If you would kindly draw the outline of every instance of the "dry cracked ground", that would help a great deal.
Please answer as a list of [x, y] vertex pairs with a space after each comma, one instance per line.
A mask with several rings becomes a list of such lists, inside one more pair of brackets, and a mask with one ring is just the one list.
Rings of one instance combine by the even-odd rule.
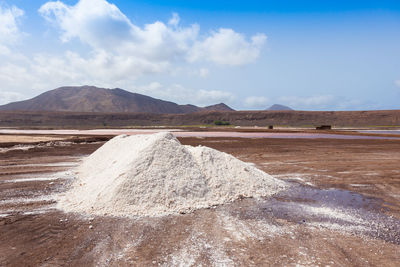
[[244, 161], [253, 163], [258, 167], [272, 175], [290, 182], [290, 188], [286, 191], [267, 199], [242, 199], [232, 203], [190, 213], [153, 218], [144, 217], [103, 217], [81, 214], [65, 213], [55, 208], [58, 193], [66, 191], [74, 178], [72, 169], [86, 156], [102, 145], [104, 138], [96, 137], [77, 138], [65, 137], [59, 141], [42, 137], [33, 144], [16, 142], [10, 145], [11, 135], [4, 139], [0, 147], [0, 266], [398, 266], [400, 256], [400, 140], [282, 139], [208, 138], [180, 138], [183, 144], [209, 146], [234, 155]]

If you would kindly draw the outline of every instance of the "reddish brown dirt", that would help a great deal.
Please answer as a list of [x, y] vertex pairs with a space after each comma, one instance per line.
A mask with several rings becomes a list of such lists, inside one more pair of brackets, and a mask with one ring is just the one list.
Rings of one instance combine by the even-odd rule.
[[382, 140], [371, 140], [303, 139], [276, 140], [272, 139], [228, 139], [220, 140], [215, 138], [201, 139], [183, 139], [184, 144], [195, 145], [199, 143], [234, 155], [242, 160], [255, 163], [257, 167], [272, 175], [276, 175], [282, 178], [292, 178], [294, 174], [315, 185], [324, 188], [342, 188], [385, 200], [391, 208], [391, 212], [400, 218], [400, 141]]
[[[24, 151], [14, 150], [0, 154], [0, 215], [0, 266], [7, 266], [166, 266], [175, 265], [264, 266], [326, 265], [335, 266], [397, 266], [400, 261], [399, 231], [389, 229], [390, 239], [313, 227], [297, 222], [264, 203], [248, 199], [210, 209], [199, 210], [190, 214], [168, 216], [157, 218], [132, 218], [98, 217], [68, 213], [54, 209], [55, 200], [50, 197], [65, 190], [70, 182], [61, 174], [52, 180], [13, 182], [8, 180], [45, 176], [68, 169], [64, 166], [47, 166], [61, 162], [78, 163], [79, 158], [92, 152], [102, 143], [72, 143], [65, 146], [45, 146]], [[271, 139], [181, 138], [181, 142], [185, 144], [209, 146], [232, 154], [247, 162], [252, 162], [265, 171], [286, 180], [295, 180], [302, 184], [311, 183], [320, 188], [342, 188], [368, 195], [365, 202], [374, 210], [380, 210], [384, 213], [400, 217], [400, 173], [398, 165], [400, 157], [400, 141], [378, 140], [341, 140]], [[21, 202], [23, 198], [33, 199], [45, 196], [50, 198]]]
[[250, 126], [266, 126], [270, 125], [301, 126], [306, 126], [313, 127], [322, 125], [345, 126], [359, 127], [362, 126], [400, 126], [400, 110], [378, 110], [374, 111], [213, 111], [184, 114], [126, 113], [111, 113], [91, 112], [84, 113], [80, 112], [18, 111], [0, 111], [0, 127], [45, 127], [68, 128], [103, 127], [158, 126], [195, 125], [213, 124], [217, 120], [229, 122], [231, 125]]

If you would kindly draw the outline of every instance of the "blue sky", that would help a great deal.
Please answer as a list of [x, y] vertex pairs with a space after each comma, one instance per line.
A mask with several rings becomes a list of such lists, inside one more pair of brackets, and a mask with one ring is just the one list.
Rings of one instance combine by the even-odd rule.
[[264, 109], [275, 103], [285, 104], [299, 110], [337, 110], [400, 109], [400, 1], [163, 1], [111, 1], [99, 0], [61, 1], [57, 2], [45, 1], [0, 0], [0, 104], [32, 97], [45, 91], [64, 85], [80, 85], [87, 84], [110, 88], [120, 87], [124, 89], [183, 104], [188, 103], [207, 105], [224, 102], [237, 109]]

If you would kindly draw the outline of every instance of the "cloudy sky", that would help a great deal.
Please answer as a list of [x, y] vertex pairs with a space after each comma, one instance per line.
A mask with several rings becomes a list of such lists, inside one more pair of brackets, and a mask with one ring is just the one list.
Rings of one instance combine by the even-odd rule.
[[289, 1], [245, 1], [171, 0], [167, 1], [77, 0], [52, 1], [0, 0], [0, 104], [30, 98], [48, 90], [67, 85], [93, 85], [109, 88], [117, 87], [182, 104], [208, 105], [223, 102], [237, 109], [264, 109], [275, 103], [288, 105], [296, 109], [317, 110], [400, 109], [400, 1]]

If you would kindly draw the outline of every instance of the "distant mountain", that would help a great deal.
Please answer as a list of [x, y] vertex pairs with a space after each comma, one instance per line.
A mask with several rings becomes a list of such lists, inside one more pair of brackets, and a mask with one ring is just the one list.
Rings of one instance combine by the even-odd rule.
[[293, 109], [287, 106], [278, 104], [275, 104], [271, 106], [266, 110], [274, 110], [278, 111], [283, 110], [293, 110]]
[[210, 105], [212, 106], [207, 106], [202, 109], [207, 110], [212, 110], [216, 111], [214, 110], [221, 111], [234, 111], [234, 109], [230, 108], [230, 107], [223, 103], [218, 103], [220, 104]]
[[130, 92], [118, 88], [114, 89], [107, 89], [90, 86], [80, 86], [78, 87], [62, 87], [48, 91], [28, 100], [15, 102], [0, 106], [0, 110], [42, 111], [60, 111], [83, 112], [132, 112], [155, 113], [173, 114], [199, 112], [205, 110], [233, 110], [223, 103], [203, 108], [192, 105], [181, 105], [171, 102], [153, 98], [148, 96]]

